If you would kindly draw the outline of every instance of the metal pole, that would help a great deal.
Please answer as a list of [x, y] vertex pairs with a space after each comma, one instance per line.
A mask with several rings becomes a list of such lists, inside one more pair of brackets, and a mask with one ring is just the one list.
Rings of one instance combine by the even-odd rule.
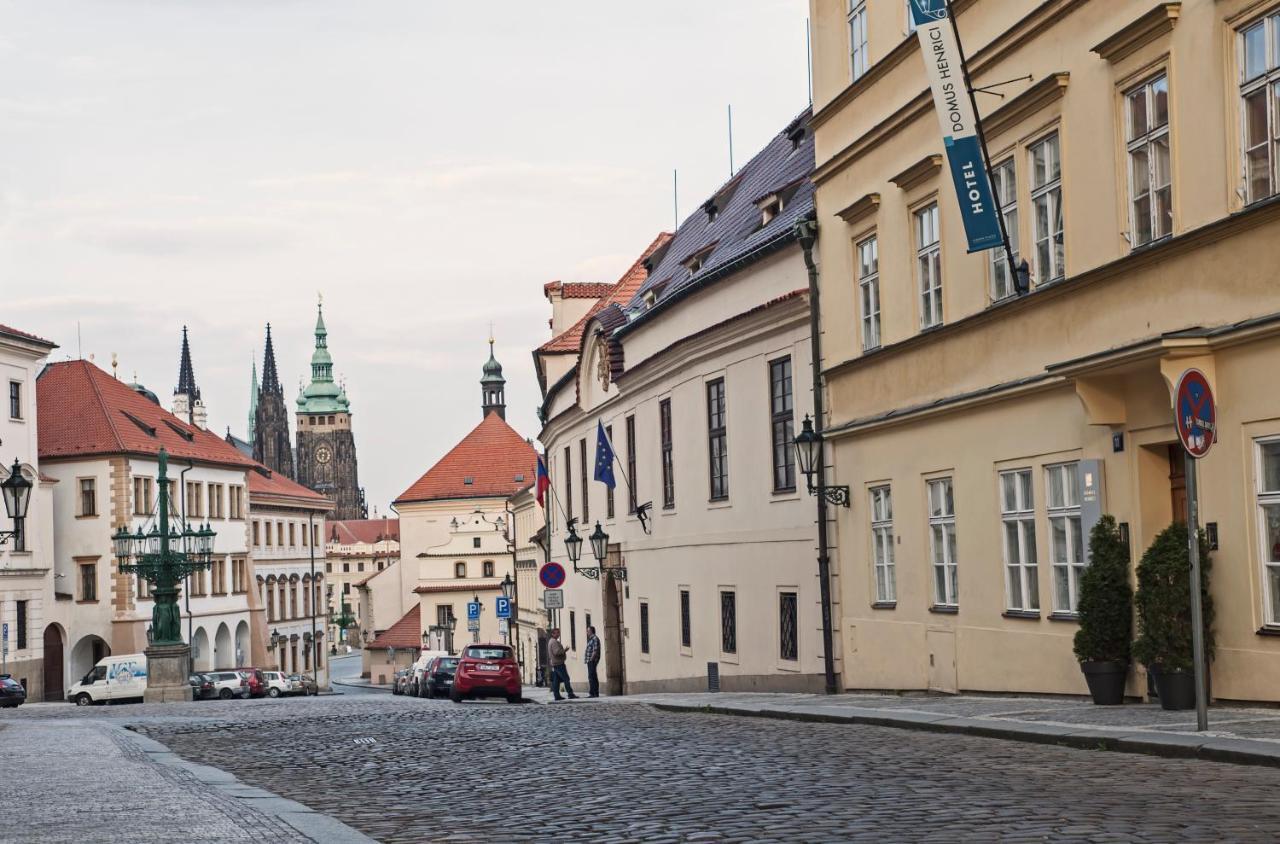
[[[190, 606], [191, 580], [190, 572], [185, 579], [184, 600], [188, 623], [188, 644], [193, 647], [193, 619]], [[180, 492], [183, 523], [186, 524], [187, 512], [185, 494], [185, 476], [187, 472], [194, 468], [194, 462], [189, 460], [188, 466], [180, 472]]]
[[318, 646], [316, 622], [316, 605], [318, 598], [316, 585], [315, 550], [314, 511], [308, 511], [308, 543], [310, 551], [310, 572], [311, 580], [308, 588], [312, 591], [309, 600], [311, 612], [311, 631], [312, 637], [310, 645], [312, 652], [311, 657], [313, 677], [313, 681], [318, 692], [318, 658], [323, 649]]
[[1186, 452], [1185, 457], [1185, 469], [1188, 515], [1188, 550], [1190, 562], [1190, 600], [1192, 619], [1192, 638], [1196, 703], [1197, 731], [1208, 730], [1206, 672], [1202, 604], [1200, 555], [1198, 529], [1198, 503], [1197, 460]]
[[[818, 552], [817, 563], [819, 579], [825, 680], [826, 694], [836, 694], [838, 690], [834, 661], [834, 641], [831, 604], [830, 569], [829, 565], [827, 501], [825, 495], [825, 444], [820, 442], [815, 469], [817, 480], [817, 518]], [[806, 219], [796, 224], [808, 276], [811, 344], [811, 368], [815, 433], [820, 437], [824, 428], [824, 402], [822, 388], [818, 272], [812, 253], [817, 231], [816, 220]]]

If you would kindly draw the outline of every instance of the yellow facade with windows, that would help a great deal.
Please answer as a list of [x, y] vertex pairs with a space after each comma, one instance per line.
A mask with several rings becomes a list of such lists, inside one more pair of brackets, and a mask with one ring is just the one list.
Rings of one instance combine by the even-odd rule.
[[[1223, 699], [1280, 700], [1280, 588], [1280, 504], [1280, 395], [1269, 386], [1280, 357], [1280, 287], [1277, 283], [1280, 108], [1259, 104], [1280, 89], [1280, 3], [1214, 0], [1159, 3], [1118, 0], [961, 0], [952, 4], [975, 87], [994, 86], [978, 103], [1016, 257], [1029, 265], [1030, 293], [1019, 296], [1000, 250], [969, 254], [917, 36], [908, 32], [906, 4], [813, 0], [817, 210], [820, 228], [821, 302], [833, 482], [851, 485], [854, 505], [837, 517], [845, 687], [1085, 694], [1072, 649], [1078, 581], [1087, 559], [1087, 483], [1128, 531], [1134, 565], [1159, 531], [1183, 515], [1181, 472], [1171, 407], [1171, 386], [1187, 366], [1205, 371], [1219, 398], [1219, 441], [1199, 467], [1202, 521], [1217, 527], [1211, 588], [1218, 608], [1212, 694]], [[1146, 691], [1143, 669], [1130, 675], [1130, 694]]]

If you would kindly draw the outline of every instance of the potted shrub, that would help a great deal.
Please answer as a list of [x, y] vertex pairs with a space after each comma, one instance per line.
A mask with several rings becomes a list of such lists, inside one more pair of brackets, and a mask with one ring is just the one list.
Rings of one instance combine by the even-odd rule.
[[1124, 689], [1129, 666], [1132, 635], [1132, 591], [1128, 574], [1129, 551], [1112, 516], [1104, 515], [1090, 533], [1090, 563], [1081, 576], [1079, 590], [1078, 611], [1080, 627], [1075, 636], [1074, 649], [1095, 705], [1117, 705], [1123, 703]]
[[[1138, 587], [1136, 601], [1140, 634], [1133, 648], [1134, 656], [1146, 665], [1152, 674], [1162, 706], [1166, 709], [1192, 709], [1195, 704], [1190, 605], [1190, 563], [1188, 551], [1188, 529], [1184, 522], [1171, 525], [1159, 534], [1143, 556], [1137, 570]], [[1207, 542], [1202, 532], [1199, 537], [1204, 638], [1206, 661], [1212, 660], [1214, 649], [1213, 623], [1214, 607], [1208, 588], [1211, 561]]]

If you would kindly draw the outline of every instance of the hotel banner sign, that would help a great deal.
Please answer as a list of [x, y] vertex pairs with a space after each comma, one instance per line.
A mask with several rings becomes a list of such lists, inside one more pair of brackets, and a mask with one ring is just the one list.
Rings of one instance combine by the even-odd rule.
[[995, 203], [979, 140], [976, 118], [964, 73], [958, 41], [950, 20], [947, 0], [908, 0], [920, 42], [936, 110], [940, 121], [947, 158], [961, 212], [970, 253], [1003, 246], [1003, 239]]

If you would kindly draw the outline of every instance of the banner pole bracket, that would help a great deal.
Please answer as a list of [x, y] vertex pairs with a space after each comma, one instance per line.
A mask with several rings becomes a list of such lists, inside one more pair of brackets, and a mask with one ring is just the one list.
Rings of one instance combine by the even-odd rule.
[[1033, 81], [1034, 77], [1030, 74], [980, 87], [972, 87], [968, 89], [970, 94], [977, 93], [993, 95], [1002, 99], [1006, 98], [1004, 94], [991, 89], [997, 88], [1018, 82], [1029, 81]]

